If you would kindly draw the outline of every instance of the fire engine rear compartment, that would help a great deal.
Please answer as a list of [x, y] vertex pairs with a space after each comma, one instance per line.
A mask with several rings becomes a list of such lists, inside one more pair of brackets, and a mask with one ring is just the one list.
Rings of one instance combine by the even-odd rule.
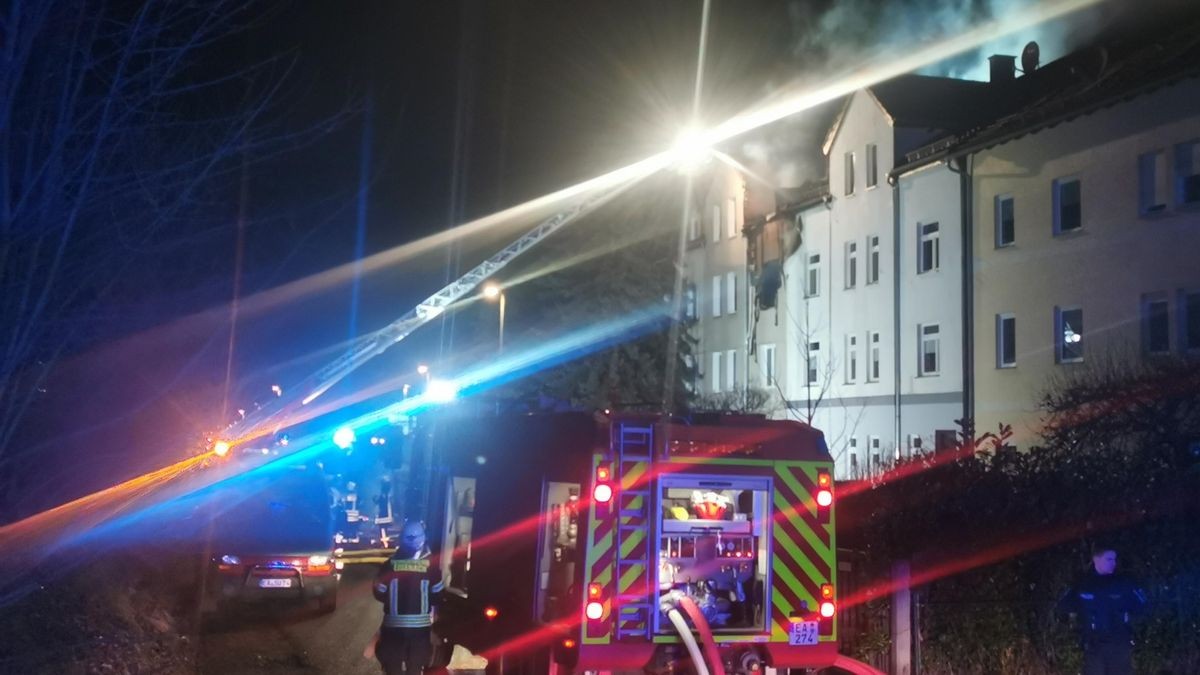
[[[460, 425], [439, 429], [445, 469], [439, 478], [442, 509], [434, 509], [435, 550], [443, 553], [441, 564], [448, 583], [457, 595], [441, 613], [444, 635], [478, 654], [518, 642], [530, 660], [522, 670], [544, 673], [551, 656], [584, 664], [611, 663], [610, 670], [625, 667], [610, 660], [621, 651], [621, 664], [650, 663], [664, 648], [681, 657], [678, 634], [656, 604], [664, 592], [674, 589], [695, 601], [723, 648], [779, 641], [778, 612], [772, 621], [772, 584], [779, 582], [772, 568], [774, 504], [778, 497], [772, 460], [728, 461], [720, 467], [695, 460], [662, 458], [646, 485], [649, 521], [644, 526], [647, 568], [645, 576], [648, 628], [643, 638], [618, 635], [619, 620], [616, 582], [603, 587], [611, 612], [603, 617], [609, 634], [602, 645], [589, 638], [590, 623], [582, 614], [590, 589], [589, 565], [596, 563], [591, 529], [598, 524], [589, 505], [596, 482], [596, 458], [613, 455], [609, 437], [597, 434], [596, 420], [585, 415], [527, 417], [498, 430]], [[809, 646], [816, 666], [837, 649], [823, 624], [820, 648]], [[619, 508], [623, 492], [615, 475], [618, 496], [611, 506]], [[498, 610], [492, 620], [484, 617], [486, 607]], [[785, 635], [780, 654], [792, 650]], [[510, 654], [504, 670], [512, 670], [515, 654]]]

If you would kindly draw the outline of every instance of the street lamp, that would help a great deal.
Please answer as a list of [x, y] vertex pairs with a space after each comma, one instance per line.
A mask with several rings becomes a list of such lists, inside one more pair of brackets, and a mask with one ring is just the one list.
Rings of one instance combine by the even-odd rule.
[[503, 352], [504, 342], [504, 332], [506, 305], [506, 296], [502, 289], [498, 284], [490, 283], [484, 287], [483, 292], [484, 297], [489, 300], [496, 300], [498, 297], [499, 305], [499, 332], [498, 337], [499, 351]]

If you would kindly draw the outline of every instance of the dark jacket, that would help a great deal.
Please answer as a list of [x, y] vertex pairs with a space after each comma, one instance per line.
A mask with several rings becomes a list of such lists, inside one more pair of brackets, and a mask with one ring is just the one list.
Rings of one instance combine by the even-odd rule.
[[1146, 606], [1145, 593], [1129, 578], [1118, 574], [1100, 575], [1092, 571], [1060, 600], [1058, 607], [1060, 614], [1070, 614], [1076, 616], [1083, 646], [1108, 643], [1130, 642], [1133, 636], [1131, 619], [1141, 614]]
[[375, 598], [384, 604], [383, 628], [425, 628], [432, 626], [432, 609], [443, 588], [441, 571], [426, 551], [415, 557], [398, 551], [381, 568], [375, 580], [373, 589]]

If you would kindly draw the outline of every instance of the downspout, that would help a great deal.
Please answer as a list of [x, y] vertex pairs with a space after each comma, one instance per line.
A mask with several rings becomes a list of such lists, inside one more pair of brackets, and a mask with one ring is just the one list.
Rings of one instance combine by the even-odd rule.
[[893, 189], [894, 240], [893, 244], [894, 310], [893, 340], [894, 358], [894, 444], [893, 457], [900, 453], [902, 429], [901, 386], [901, 285], [901, 251], [903, 247], [903, 235], [901, 219], [901, 195], [898, 176], [891, 172], [887, 178]]
[[959, 175], [962, 237], [962, 283], [961, 281], [963, 323], [962, 328], [962, 355], [963, 421], [973, 424], [974, 416], [974, 353], [973, 242], [973, 200], [971, 156], [965, 154], [947, 159], [947, 166], [949, 170]]

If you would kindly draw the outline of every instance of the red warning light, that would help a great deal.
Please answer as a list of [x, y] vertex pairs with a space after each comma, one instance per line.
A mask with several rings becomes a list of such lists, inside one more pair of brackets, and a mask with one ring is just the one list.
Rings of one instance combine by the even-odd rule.
[[600, 584], [593, 583], [588, 585], [588, 598], [594, 600], [600, 598], [602, 590]]
[[823, 584], [820, 589], [821, 593], [822, 600], [832, 600], [834, 596], [834, 587], [830, 584]]
[[597, 470], [597, 479], [601, 481], [606, 481], [610, 479], [611, 473], [609, 467], [605, 466], [600, 466]]
[[498, 617], [498, 610], [494, 607], [488, 606], [484, 611], [484, 615], [488, 620], [492, 620]]

